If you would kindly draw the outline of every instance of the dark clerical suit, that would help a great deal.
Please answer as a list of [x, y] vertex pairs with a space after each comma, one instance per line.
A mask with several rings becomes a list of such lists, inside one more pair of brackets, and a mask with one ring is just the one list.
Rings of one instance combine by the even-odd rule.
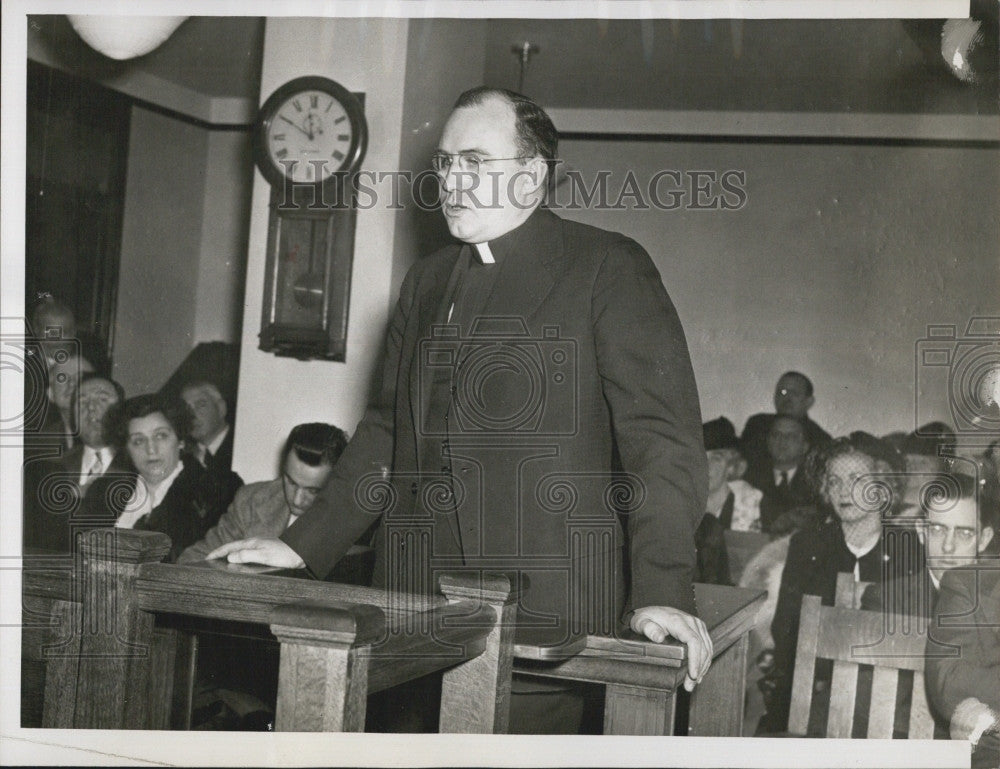
[[471, 245], [453, 244], [414, 265], [404, 281], [390, 325], [382, 385], [314, 506], [281, 536], [319, 577], [324, 575], [378, 515], [383, 517], [376, 540], [375, 584], [410, 591], [433, 592], [436, 573], [447, 570], [518, 571], [532, 583], [520, 606], [518, 631], [554, 643], [578, 632], [613, 632], [624, 592], [621, 519], [629, 532], [630, 608], [665, 605], [693, 613], [694, 531], [704, 512], [706, 464], [696, 388], [681, 324], [647, 252], [627, 237], [562, 219], [540, 208], [520, 227], [489, 243], [497, 263], [484, 266]]

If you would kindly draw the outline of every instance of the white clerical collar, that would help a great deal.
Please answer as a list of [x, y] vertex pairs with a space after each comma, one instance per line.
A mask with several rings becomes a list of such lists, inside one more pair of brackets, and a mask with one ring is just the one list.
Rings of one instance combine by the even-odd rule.
[[495, 264], [496, 261], [488, 242], [481, 243], [477, 243], [473, 244], [476, 251], [482, 264]]
[[228, 423], [209, 444], [203, 444], [204, 448], [211, 452], [213, 456], [218, 453], [219, 449], [226, 438], [230, 429]]

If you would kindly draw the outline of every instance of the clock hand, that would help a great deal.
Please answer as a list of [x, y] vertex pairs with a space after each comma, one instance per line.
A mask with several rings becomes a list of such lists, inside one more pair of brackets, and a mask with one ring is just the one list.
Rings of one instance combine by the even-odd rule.
[[313, 139], [311, 132], [308, 132], [298, 125], [283, 115], [278, 116], [287, 123], [295, 128], [306, 136], [311, 142]]

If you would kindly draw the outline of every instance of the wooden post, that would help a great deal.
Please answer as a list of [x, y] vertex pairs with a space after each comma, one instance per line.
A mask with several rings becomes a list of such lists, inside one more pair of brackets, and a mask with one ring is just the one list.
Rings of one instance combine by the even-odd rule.
[[369, 646], [385, 633], [385, 615], [379, 608], [365, 605], [310, 603], [289, 604], [274, 609], [271, 614], [271, 629], [281, 644], [278, 692], [275, 726], [276, 731], [331, 731], [360, 732], [364, 729], [368, 684]]
[[653, 689], [621, 684], [607, 684], [605, 698], [604, 734], [643, 736], [659, 736], [673, 734], [674, 711], [676, 698], [676, 690]]
[[708, 672], [692, 693], [688, 733], [693, 736], [741, 736], [743, 726], [746, 664], [748, 645], [748, 634], [744, 632], [735, 643], [715, 658]]
[[443, 675], [439, 729], [441, 733], [507, 733], [509, 722], [515, 619], [520, 592], [512, 587], [510, 578], [503, 574], [464, 575], [460, 574], [443, 574], [439, 582], [441, 592], [453, 603], [464, 600], [478, 601], [491, 607], [495, 614], [495, 623], [486, 640], [484, 653], [447, 670]]
[[81, 592], [80, 658], [74, 724], [78, 728], [142, 729], [147, 727], [150, 663], [152, 641], [153, 615], [139, 609], [135, 599], [134, 580], [141, 564], [160, 561], [169, 552], [170, 540], [165, 534], [121, 529], [95, 529], [81, 535], [82, 577], [78, 582]]

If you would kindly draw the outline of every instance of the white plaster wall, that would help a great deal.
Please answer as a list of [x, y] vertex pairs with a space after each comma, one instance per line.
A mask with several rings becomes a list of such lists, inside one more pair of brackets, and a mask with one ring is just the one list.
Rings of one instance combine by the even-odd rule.
[[253, 172], [249, 130], [213, 130], [208, 132], [201, 237], [194, 326], [194, 342], [224, 341], [239, 342], [241, 337], [250, 202]]
[[114, 347], [114, 373], [130, 396], [159, 389], [192, 348], [194, 337], [201, 242], [208, 131], [202, 128], [135, 106], [131, 117]]
[[726, 414], [740, 430], [749, 414], [772, 409], [773, 385], [782, 371], [795, 368], [808, 374], [817, 386], [813, 417], [835, 436], [861, 428], [878, 434], [909, 429], [934, 417], [952, 421], [946, 390], [915, 365], [915, 347], [931, 324], [957, 324], [960, 336], [972, 315], [1000, 315], [1000, 164], [997, 150], [964, 147], [624, 142], [565, 141], [560, 154], [588, 179], [600, 169], [612, 171], [609, 189], [619, 190], [626, 170], [633, 167], [643, 188], [656, 170], [744, 170], [748, 203], [740, 211], [574, 211], [565, 215], [629, 234], [650, 251], [684, 323], [706, 419]]
[[[409, 28], [400, 156], [400, 170], [410, 173], [413, 179], [430, 167], [430, 155], [437, 146], [443, 126], [458, 95], [465, 90], [482, 84], [484, 78], [487, 21], [483, 20], [461, 19], [411, 19]], [[415, 261], [436, 248], [439, 238], [450, 238], [439, 210], [428, 210], [426, 205], [418, 206], [406, 187], [402, 185], [400, 202], [403, 207], [397, 217], [391, 298], [394, 302], [405, 274]], [[430, 196], [429, 184], [423, 193]]]
[[[352, 432], [362, 414], [371, 373], [381, 351], [389, 307], [396, 212], [382, 205], [358, 212], [352, 280], [346, 362], [299, 361], [261, 352], [258, 348], [264, 275], [269, 187], [259, 172], [254, 172], [240, 373], [239, 402], [235, 435], [234, 468], [247, 482], [273, 477], [280, 445], [291, 427], [303, 421], [328, 421]], [[369, 147], [362, 168], [379, 171], [399, 168], [401, 117], [405, 82], [408, 19], [323, 19], [271, 18], [266, 23], [260, 95], [262, 101], [279, 86], [297, 76], [318, 74], [330, 77], [351, 90], [366, 92], [365, 110], [369, 128]]]

